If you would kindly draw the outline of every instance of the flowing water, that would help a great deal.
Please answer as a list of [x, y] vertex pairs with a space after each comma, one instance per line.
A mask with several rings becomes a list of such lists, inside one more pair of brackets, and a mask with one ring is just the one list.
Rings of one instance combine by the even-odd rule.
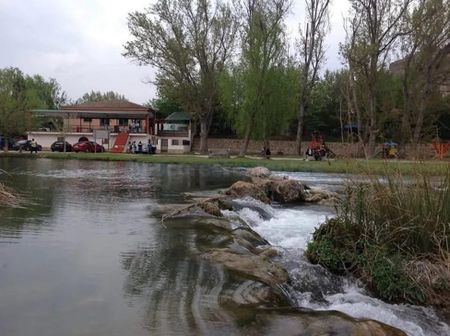
[[[263, 323], [255, 324], [252, 315], [256, 312], [243, 309], [238, 311], [224, 307], [219, 296], [233, 295], [246, 289], [220, 268], [194, 257], [201, 248], [202, 236], [194, 229], [160, 225], [161, 212], [171, 211], [175, 205], [188, 202], [189, 194], [206, 193], [228, 186], [242, 177], [239, 171], [216, 167], [169, 165], [154, 165], [130, 162], [99, 162], [1, 158], [0, 168], [10, 173], [0, 175], [0, 180], [20, 191], [26, 205], [18, 209], [0, 209], [0, 335], [241, 335], [277, 335], [275, 318], [269, 315]], [[319, 206], [273, 207], [248, 199], [239, 201], [238, 215], [281, 251], [280, 261], [288, 270], [292, 281], [289, 288], [290, 299], [299, 306], [312, 309], [305, 313], [305, 321], [319, 320], [335, 314], [327, 310], [337, 310], [355, 317], [366, 317], [382, 321], [406, 331], [411, 335], [449, 335], [450, 330], [430, 309], [401, 305], [389, 305], [367, 295], [355, 281], [333, 276], [320, 267], [312, 265], [303, 257], [303, 250], [315, 226], [334, 213], [331, 209]], [[342, 185], [343, 175], [296, 174], [292, 176], [335, 190]]]

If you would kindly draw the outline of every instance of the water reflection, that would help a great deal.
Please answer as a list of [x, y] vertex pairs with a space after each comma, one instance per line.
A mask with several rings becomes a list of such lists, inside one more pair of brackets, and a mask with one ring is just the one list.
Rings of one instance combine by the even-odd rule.
[[8, 158], [0, 160], [0, 168], [10, 172], [11, 176], [3, 174], [0, 179], [21, 192], [26, 202], [23, 209], [0, 209], [0, 335], [7, 335], [126, 335], [147, 335], [165, 330], [176, 333], [195, 331], [200, 323], [192, 303], [198, 299], [199, 274], [205, 274], [205, 281], [215, 281], [209, 266], [192, 263], [190, 253], [195, 237], [179, 230], [164, 230], [155, 214], [160, 203], [172, 204], [186, 201], [184, 192], [224, 187], [238, 179], [239, 174], [216, 167], [187, 167], [172, 165], [155, 165], [127, 162], [62, 161], [41, 159], [19, 159]]

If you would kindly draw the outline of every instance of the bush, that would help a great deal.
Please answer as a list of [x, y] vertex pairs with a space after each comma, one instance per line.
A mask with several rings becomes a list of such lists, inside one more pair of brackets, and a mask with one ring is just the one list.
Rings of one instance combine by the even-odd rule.
[[[417, 304], [433, 303], [433, 298], [440, 297], [439, 303], [450, 300], [442, 300], [442, 288], [450, 288], [450, 267], [449, 263], [450, 249], [450, 172], [438, 182], [422, 176], [406, 179], [398, 175], [382, 179], [371, 177], [368, 183], [353, 183], [347, 187], [344, 196], [337, 207], [337, 217], [329, 220], [314, 232], [312, 241], [308, 244], [307, 255], [311, 262], [320, 264], [336, 274], [351, 274], [361, 279], [376, 294], [384, 300], [395, 302], [408, 302]], [[429, 276], [410, 271], [419, 264], [434, 265], [423, 269], [425, 273], [429, 269]], [[440, 276], [437, 282], [428, 280], [435, 277], [436, 269], [446, 269], [445, 276]]]

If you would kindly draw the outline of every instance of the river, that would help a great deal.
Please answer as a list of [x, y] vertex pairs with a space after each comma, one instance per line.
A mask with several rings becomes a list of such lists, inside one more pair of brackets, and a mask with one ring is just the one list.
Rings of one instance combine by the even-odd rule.
[[[159, 165], [131, 162], [104, 162], [1, 158], [0, 168], [9, 173], [0, 175], [0, 179], [20, 192], [26, 203], [22, 209], [0, 209], [0, 335], [208, 335], [260, 334], [261, 330], [238, 321], [235, 313], [222, 307], [218, 298], [219, 292], [232, 289], [226, 275], [213, 266], [192, 257], [199, 248], [198, 234], [192, 230], [182, 230], [175, 226], [165, 226], [160, 223], [161, 214], [189, 201], [189, 195], [206, 193], [226, 187], [241, 178], [240, 170], [205, 166]], [[292, 207], [270, 206], [251, 200], [241, 200], [237, 214], [280, 251], [279, 261], [286, 267], [292, 280], [288, 290], [293, 304], [316, 311], [338, 310], [354, 317], [371, 318], [399, 328], [411, 335], [449, 335], [450, 330], [431, 309], [404, 305], [390, 305], [371, 297], [353, 280], [332, 276], [319, 266], [311, 265], [302, 255], [311, 233], [334, 210], [320, 206], [300, 206]], [[346, 176], [321, 174], [297, 174], [290, 176], [330, 189], [339, 189]]]

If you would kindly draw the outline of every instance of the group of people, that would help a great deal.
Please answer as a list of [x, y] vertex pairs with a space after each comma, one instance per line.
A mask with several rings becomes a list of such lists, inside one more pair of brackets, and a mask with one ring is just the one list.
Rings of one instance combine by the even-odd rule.
[[129, 126], [129, 131], [133, 133], [140, 133], [141, 131], [141, 126], [139, 121], [137, 120], [135, 121], [133, 121]]
[[316, 160], [320, 160], [323, 158], [331, 158], [335, 157], [335, 153], [326, 145], [324, 140], [321, 134], [320, 135], [317, 131], [313, 131], [312, 134], [312, 138], [305, 153], [307, 158], [310, 157], [315, 159]]
[[149, 139], [147, 144], [143, 144], [142, 141], [137, 142], [135, 141], [131, 142], [131, 141], [128, 142], [127, 151], [127, 153], [142, 153], [155, 154], [156, 150], [156, 148], [151, 142]]

